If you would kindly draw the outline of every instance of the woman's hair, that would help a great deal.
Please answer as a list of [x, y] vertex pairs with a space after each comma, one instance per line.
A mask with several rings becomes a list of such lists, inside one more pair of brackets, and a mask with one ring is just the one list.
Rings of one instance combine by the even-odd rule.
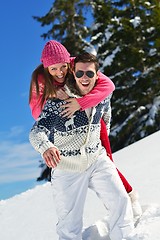
[[42, 96], [41, 102], [41, 106], [43, 106], [44, 101], [50, 96], [55, 95], [55, 89], [52, 82], [52, 78], [47, 69], [43, 67], [43, 64], [40, 64], [33, 72], [32, 74], [30, 87], [29, 96], [29, 103], [31, 100], [33, 91], [35, 92], [36, 90], [37, 97], [38, 99], [41, 90], [39, 84], [39, 78], [41, 75], [42, 83], [44, 86]]
[[[46, 99], [47, 99], [50, 97], [56, 97], [56, 90], [60, 87], [53, 84], [53, 78], [48, 71], [48, 68], [44, 68], [43, 64], [40, 64], [33, 72], [32, 74], [30, 87], [29, 96], [29, 104], [32, 98], [32, 93], [35, 92], [36, 92], [37, 98], [39, 97], [40, 91], [44, 91], [42, 92], [41, 107], [42, 107]], [[40, 76], [43, 85], [43, 89], [41, 89], [39, 85], [40, 85], [39, 80]], [[66, 76], [66, 80], [67, 79], [69, 74], [70, 74], [70, 66], [68, 63], [68, 72]]]

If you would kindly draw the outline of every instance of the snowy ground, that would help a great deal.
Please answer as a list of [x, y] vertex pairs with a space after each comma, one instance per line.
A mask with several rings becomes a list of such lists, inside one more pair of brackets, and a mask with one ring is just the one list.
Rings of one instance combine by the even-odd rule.
[[[117, 166], [127, 178], [133, 187], [137, 189], [140, 195], [140, 201], [144, 212], [136, 228], [140, 240], [160, 240], [160, 190], [159, 192], [160, 180], [159, 174], [160, 166], [160, 156], [159, 151], [160, 135], [160, 131], [159, 131], [117, 152], [113, 156]], [[0, 201], [0, 239], [5, 240], [58, 240], [55, 229], [55, 225], [57, 220], [52, 198], [51, 185], [48, 183], [42, 185], [9, 199]], [[107, 231], [105, 224], [106, 219], [105, 216], [106, 211], [93, 192], [89, 191], [85, 207], [84, 218], [84, 223], [83, 240], [110, 240], [107, 236]]]

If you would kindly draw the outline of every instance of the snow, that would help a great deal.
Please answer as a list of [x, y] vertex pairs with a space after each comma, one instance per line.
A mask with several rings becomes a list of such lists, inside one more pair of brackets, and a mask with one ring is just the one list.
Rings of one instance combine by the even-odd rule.
[[[137, 113], [139, 113], [145, 109], [145, 107], [143, 106], [141, 106], [132, 113], [127, 117], [129, 118], [126, 118], [126, 120], [117, 126], [117, 124], [114, 128], [113, 126], [112, 132], [112, 136], [114, 136], [115, 137], [118, 133], [119, 135], [119, 133], [122, 129], [125, 125], [126, 126], [129, 121], [130, 120], [137, 116]], [[125, 105], [125, 102], [124, 103]]]
[[[113, 156], [117, 166], [136, 190], [138, 190], [140, 197], [140, 201], [144, 212], [136, 227], [136, 231], [138, 234], [140, 240], [160, 240], [160, 193], [159, 189], [160, 183], [159, 171], [160, 167], [160, 156], [159, 151], [160, 135], [160, 131], [159, 131], [131, 145], [116, 152]], [[7, 240], [56, 240], [58, 239], [55, 228], [57, 220], [54, 205], [50, 183], [45, 183], [44, 185], [38, 186], [23, 193], [15, 196], [9, 199], [0, 201], [0, 239]], [[109, 240], [107, 235], [106, 220], [107, 212], [100, 201], [95, 194], [90, 191], [89, 190], [86, 202], [84, 214], [84, 219], [83, 240]]]
[[136, 18], [130, 20], [131, 23], [133, 24], [134, 28], [138, 27], [140, 25], [141, 21], [140, 17], [138, 16], [134, 17]]
[[150, 126], [148, 125], [153, 126], [155, 122], [156, 113], [157, 115], [160, 107], [160, 96], [157, 97], [155, 97], [153, 101], [153, 103], [150, 109], [148, 116], [148, 120], [146, 122], [146, 126]]
[[114, 58], [115, 58], [115, 55], [118, 54], [116, 53], [120, 51], [119, 45], [117, 48], [116, 46], [116, 49], [112, 51], [112, 54], [106, 57], [106, 60], [105, 58], [104, 62], [102, 66], [102, 69], [106, 66], [112, 65], [110, 64], [112, 63]]

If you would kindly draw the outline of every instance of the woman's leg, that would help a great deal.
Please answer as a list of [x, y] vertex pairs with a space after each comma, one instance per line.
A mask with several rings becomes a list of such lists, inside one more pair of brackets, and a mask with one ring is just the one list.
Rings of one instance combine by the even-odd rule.
[[121, 178], [121, 180], [125, 188], [127, 193], [129, 193], [133, 190], [132, 187], [123, 175], [120, 171], [116, 168], [120, 178]]
[[[107, 154], [112, 161], [113, 161], [111, 148], [110, 146], [110, 142], [108, 136], [107, 129], [106, 131], [106, 126], [102, 118], [101, 121], [101, 128], [100, 137], [102, 144], [106, 150]], [[132, 187], [120, 171], [117, 168], [118, 173], [125, 188], [128, 194], [129, 193], [132, 191]]]

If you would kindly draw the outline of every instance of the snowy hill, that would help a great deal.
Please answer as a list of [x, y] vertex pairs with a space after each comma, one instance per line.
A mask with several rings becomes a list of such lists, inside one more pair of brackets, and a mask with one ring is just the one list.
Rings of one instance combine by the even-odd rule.
[[[138, 190], [140, 197], [140, 201], [144, 211], [144, 213], [139, 222], [136, 228], [141, 240], [160, 240], [160, 190], [159, 192], [160, 180], [159, 174], [160, 166], [160, 155], [159, 151], [160, 137], [160, 131], [159, 131], [117, 152], [113, 156], [117, 166], [127, 178], [134, 188]], [[5, 240], [57, 240], [58, 238], [56, 234], [55, 227], [57, 220], [53, 202], [52, 199], [52, 195], [50, 183], [42, 185], [9, 199], [0, 201], [0, 239]], [[107, 236], [107, 230], [105, 226], [105, 215], [106, 211], [98, 198], [89, 190], [85, 207], [84, 218], [84, 223], [83, 240], [110, 240]]]

